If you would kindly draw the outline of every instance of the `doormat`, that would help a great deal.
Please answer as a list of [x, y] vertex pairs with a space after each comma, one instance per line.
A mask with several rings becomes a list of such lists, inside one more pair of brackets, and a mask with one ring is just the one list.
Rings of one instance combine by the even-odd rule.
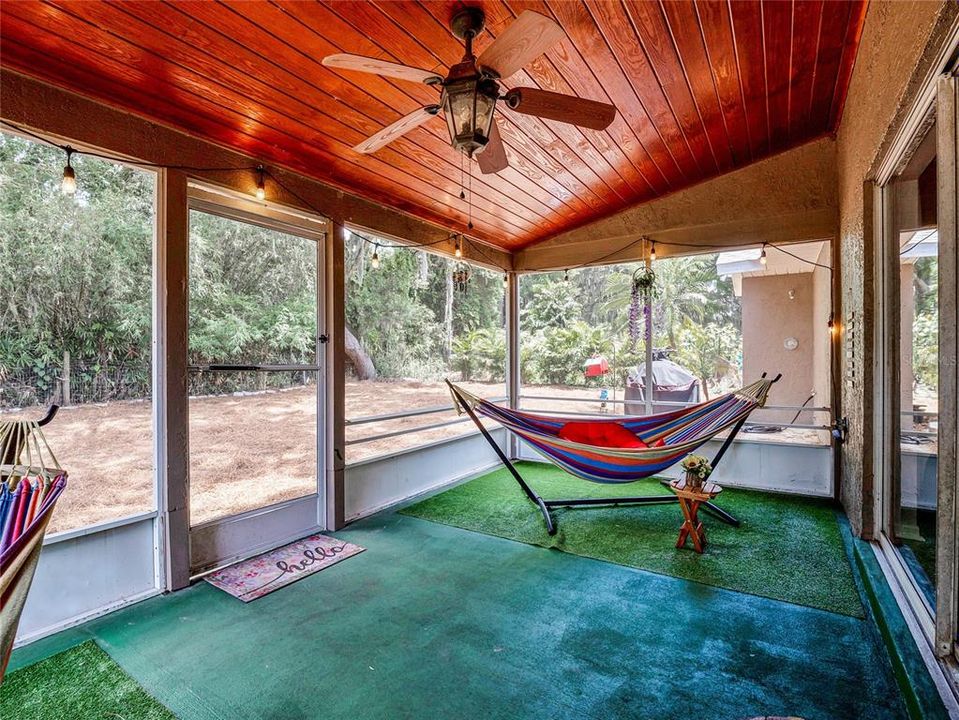
[[312, 535], [272, 551], [213, 572], [204, 578], [207, 582], [245, 602], [249, 602], [364, 551], [365, 548], [324, 535]]

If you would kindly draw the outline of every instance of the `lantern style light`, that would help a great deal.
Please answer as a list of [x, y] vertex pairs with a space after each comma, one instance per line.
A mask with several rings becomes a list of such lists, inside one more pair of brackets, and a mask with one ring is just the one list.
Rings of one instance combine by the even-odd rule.
[[462, 61], [451, 68], [444, 86], [441, 102], [453, 147], [471, 157], [487, 144], [492, 125], [495, 103], [499, 96], [499, 85], [493, 77], [477, 69], [471, 43], [476, 33], [475, 27], [464, 28], [462, 37], [465, 41], [465, 53]]

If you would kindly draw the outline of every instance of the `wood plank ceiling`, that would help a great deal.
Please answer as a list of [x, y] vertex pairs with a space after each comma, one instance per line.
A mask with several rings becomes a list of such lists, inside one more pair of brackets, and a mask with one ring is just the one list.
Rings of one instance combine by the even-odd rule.
[[[497, 175], [472, 177], [472, 236], [508, 250], [520, 248], [634, 204], [667, 194], [835, 131], [839, 121], [866, 10], [866, 0], [646, 2], [555, 0], [477, 2], [487, 12], [487, 29], [475, 44], [479, 53], [521, 12], [530, 8], [556, 20], [567, 38], [504, 83], [505, 87], [531, 86], [613, 103], [619, 111], [613, 124], [603, 133], [504, 111], [498, 113], [511, 167]], [[319, 61], [328, 54], [346, 52], [373, 56], [440, 72], [461, 59], [463, 47], [447, 27], [460, 2], [215, 2], [211, 0], [80, 2], [53, 0], [0, 3], [0, 64], [297, 171], [454, 230], [465, 231], [470, 208], [461, 198], [461, 157], [450, 148], [445, 123], [436, 119], [372, 155], [358, 155], [351, 146], [419, 106], [436, 102], [438, 91], [423, 85], [325, 68]]]

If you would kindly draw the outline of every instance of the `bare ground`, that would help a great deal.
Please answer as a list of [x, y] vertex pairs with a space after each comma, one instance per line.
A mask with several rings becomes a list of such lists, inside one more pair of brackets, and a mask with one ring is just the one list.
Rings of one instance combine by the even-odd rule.
[[[313, 386], [252, 394], [199, 397], [190, 400], [191, 512], [193, 524], [312, 493], [316, 487], [316, 395]], [[50, 532], [69, 530], [154, 509], [152, 405], [142, 400], [63, 408], [44, 432], [61, 465], [69, 471], [69, 484], [52, 519]], [[346, 414], [351, 419], [451, 405], [450, 394], [443, 383], [407, 381], [347, 381]], [[450, 426], [348, 445], [346, 462], [354, 462], [474, 431], [469, 420]], [[529, 409], [599, 413], [598, 388], [552, 386], [526, 387], [523, 394], [560, 396], [563, 400], [530, 400], [523, 403]], [[347, 426], [347, 441], [458, 419], [454, 411]], [[770, 436], [754, 436], [756, 440], [820, 442], [820, 432], [790, 430]], [[465, 389], [485, 397], [501, 397], [506, 393], [502, 383], [464, 383]], [[41, 413], [35, 411], [0, 415], [3, 420], [20, 415], [35, 417]], [[576, 402], [576, 397], [593, 402]]]

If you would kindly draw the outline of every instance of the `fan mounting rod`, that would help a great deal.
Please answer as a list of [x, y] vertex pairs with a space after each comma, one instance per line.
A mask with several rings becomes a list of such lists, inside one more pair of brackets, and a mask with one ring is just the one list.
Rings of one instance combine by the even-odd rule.
[[450, 27], [455, 36], [463, 40], [466, 44], [468, 55], [472, 56], [472, 40], [480, 34], [485, 27], [485, 14], [482, 9], [475, 7], [466, 7], [455, 14], [450, 21]]

